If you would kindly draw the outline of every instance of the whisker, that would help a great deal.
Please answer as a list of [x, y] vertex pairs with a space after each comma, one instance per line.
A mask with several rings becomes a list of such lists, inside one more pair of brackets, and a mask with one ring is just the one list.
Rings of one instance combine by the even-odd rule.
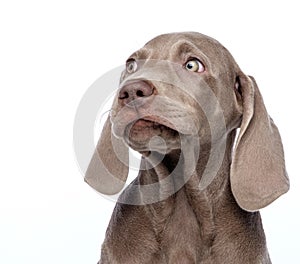
[[113, 109], [109, 109], [107, 110], [101, 114], [100, 119], [100, 124], [102, 122], [103, 118], [106, 114], [111, 112], [112, 110], [113, 112]]

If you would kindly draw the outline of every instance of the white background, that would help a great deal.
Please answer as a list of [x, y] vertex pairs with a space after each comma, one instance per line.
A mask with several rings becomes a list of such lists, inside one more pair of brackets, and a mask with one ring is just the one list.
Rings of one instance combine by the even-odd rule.
[[1, 161], [0, 206], [0, 263], [62, 264], [71, 263], [96, 263], [99, 257], [102, 240], [114, 204], [100, 196], [85, 184], [77, 166], [72, 144], [73, 123], [77, 107], [84, 93], [93, 82], [104, 73], [123, 63], [129, 55], [158, 34], [177, 31], [198, 31], [216, 38], [230, 50], [244, 72], [254, 76], [264, 97], [267, 109], [280, 129], [286, 153], [287, 168], [291, 181], [291, 191], [262, 211], [263, 220], [270, 253], [274, 264], [290, 263], [295, 264], [300, 263], [299, 225], [300, 221], [299, 138], [299, 46], [299, 31], [300, 19], [297, 1], [176, 1], [68, 1], [64, 0], [42, 1], [13, 1], [1, 1], [0, 8], [0, 152]]

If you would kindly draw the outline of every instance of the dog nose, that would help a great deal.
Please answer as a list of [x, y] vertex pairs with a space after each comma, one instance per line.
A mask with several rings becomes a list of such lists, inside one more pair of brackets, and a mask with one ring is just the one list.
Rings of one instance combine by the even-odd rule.
[[137, 82], [132, 82], [128, 84], [126, 84], [120, 89], [118, 97], [121, 102], [123, 105], [128, 104], [129, 104], [135, 100], [144, 98], [149, 97], [154, 94], [154, 89], [148, 82], [144, 81], [135, 81]]

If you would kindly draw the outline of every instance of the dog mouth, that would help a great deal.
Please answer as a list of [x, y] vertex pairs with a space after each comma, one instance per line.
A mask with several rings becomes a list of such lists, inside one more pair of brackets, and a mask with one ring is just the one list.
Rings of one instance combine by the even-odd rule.
[[131, 146], [140, 146], [138, 147], [144, 146], [144, 147], [148, 145], [150, 140], [155, 137], [159, 137], [163, 138], [166, 143], [170, 140], [173, 140], [179, 136], [179, 132], [175, 129], [174, 125], [169, 122], [158, 117], [147, 117], [136, 120], [128, 125], [125, 130], [125, 137]]

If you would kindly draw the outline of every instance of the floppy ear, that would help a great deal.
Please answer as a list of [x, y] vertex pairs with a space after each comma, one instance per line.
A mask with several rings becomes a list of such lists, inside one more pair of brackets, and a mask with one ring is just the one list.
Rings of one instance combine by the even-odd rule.
[[287, 192], [289, 188], [289, 180], [286, 172], [283, 149], [281, 139], [277, 128], [267, 113], [263, 100], [256, 84], [254, 78], [240, 74], [240, 88], [243, 100], [243, 116], [239, 134], [235, 149], [231, 167], [231, 174], [230, 178], [232, 191], [235, 198], [240, 207], [248, 211], [255, 211], [266, 206], [283, 194]]
[[99, 140], [85, 175], [85, 181], [92, 187], [99, 192], [105, 194], [112, 195], [118, 193], [123, 188], [127, 178], [128, 174], [128, 160], [129, 162], [128, 153], [128, 148], [121, 139], [116, 138], [113, 134], [111, 130], [111, 123], [109, 117], [108, 117], [102, 131], [101, 136]]

